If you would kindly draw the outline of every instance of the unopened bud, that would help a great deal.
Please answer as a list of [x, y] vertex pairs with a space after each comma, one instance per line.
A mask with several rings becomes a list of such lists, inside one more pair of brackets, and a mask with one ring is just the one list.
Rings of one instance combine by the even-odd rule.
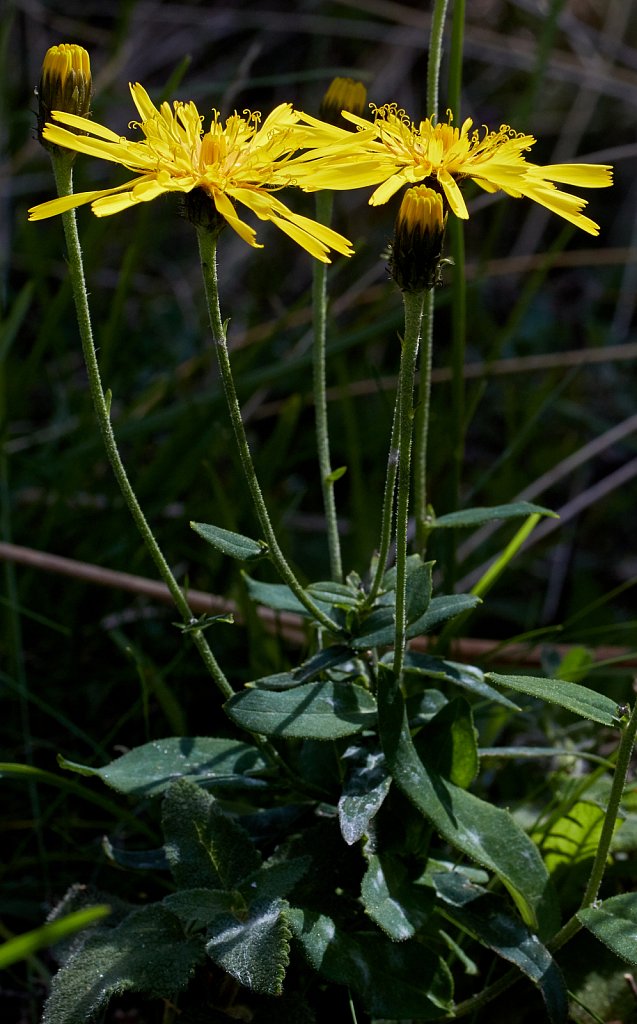
[[331, 83], [324, 96], [319, 109], [319, 115], [322, 120], [341, 127], [345, 126], [344, 120], [341, 116], [341, 111], [346, 110], [361, 117], [365, 110], [367, 95], [366, 87], [362, 82], [346, 77], [335, 77]]
[[389, 266], [390, 273], [402, 291], [413, 292], [432, 289], [438, 281], [446, 219], [442, 194], [426, 186], [420, 185], [408, 189], [405, 193], [397, 216]]
[[51, 120], [52, 111], [60, 111], [84, 117], [89, 116], [92, 86], [89, 53], [77, 44], [61, 44], [48, 49], [43, 62], [37, 91], [38, 99], [38, 137], [44, 145], [42, 134], [44, 126]]

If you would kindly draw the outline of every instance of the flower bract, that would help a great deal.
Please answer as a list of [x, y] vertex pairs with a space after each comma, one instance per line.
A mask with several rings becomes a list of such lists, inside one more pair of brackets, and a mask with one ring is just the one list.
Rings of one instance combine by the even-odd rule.
[[222, 122], [215, 110], [208, 131], [202, 127], [202, 118], [194, 102], [154, 105], [145, 89], [139, 83], [129, 87], [140, 119], [130, 125], [141, 129], [143, 139], [132, 141], [84, 117], [56, 110], [43, 131], [44, 139], [51, 144], [123, 165], [136, 176], [113, 188], [75, 194], [40, 204], [29, 211], [30, 220], [40, 220], [89, 202], [96, 216], [109, 216], [169, 192], [186, 194], [200, 188], [210, 199], [217, 214], [249, 244], [257, 247], [256, 232], [238, 215], [235, 203], [244, 205], [261, 220], [270, 221], [320, 261], [328, 262], [329, 248], [350, 256], [353, 250], [347, 239], [328, 227], [292, 211], [272, 193], [295, 182], [289, 159], [313, 130], [303, 126], [299, 135], [295, 130], [300, 116], [289, 104], [280, 104], [262, 122], [259, 113], [234, 114]]

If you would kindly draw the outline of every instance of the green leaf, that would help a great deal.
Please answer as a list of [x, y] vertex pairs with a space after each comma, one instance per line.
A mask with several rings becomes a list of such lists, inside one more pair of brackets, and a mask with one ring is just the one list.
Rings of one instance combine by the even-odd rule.
[[248, 917], [224, 915], [216, 919], [208, 932], [206, 951], [213, 961], [244, 986], [256, 992], [273, 996], [281, 994], [283, 981], [289, 958], [289, 942], [291, 934], [285, 915], [287, 905], [283, 900], [257, 900], [251, 907]]
[[292, 671], [277, 673], [263, 677], [246, 684], [250, 688], [273, 690], [291, 689], [313, 679], [328, 669], [339, 665], [355, 656], [352, 649], [344, 645], [333, 644], [323, 649]]
[[132, 850], [115, 848], [106, 836], [102, 841], [102, 848], [110, 861], [126, 869], [138, 870], [167, 871], [169, 867], [164, 848], [145, 850]]
[[242, 728], [268, 736], [296, 737], [326, 740], [354, 734], [375, 725], [376, 704], [372, 695], [361, 687], [353, 684], [326, 682], [305, 683], [293, 689], [279, 692], [255, 689], [242, 692], [233, 696], [224, 706], [229, 717]]
[[389, 791], [391, 780], [384, 763], [384, 755], [379, 751], [370, 751], [362, 747], [350, 747], [343, 756], [349, 763], [349, 770], [338, 806], [339, 821], [342, 837], [348, 845], [352, 845], [362, 838], [368, 831], [370, 822], [376, 815]]
[[539, 677], [513, 676], [487, 673], [485, 677], [498, 686], [520, 692], [560, 706], [585, 718], [610, 727], [618, 727], [617, 704], [607, 696], [573, 682]]
[[402, 791], [450, 844], [476, 862], [494, 872], [510, 892], [525, 922], [543, 934], [552, 934], [558, 925], [556, 903], [548, 874], [536, 846], [519, 827], [508, 812], [484, 801], [446, 780], [440, 775], [424, 767], [415, 749], [410, 735], [402, 698], [389, 671], [380, 664], [378, 693], [380, 734], [388, 768], [395, 782]]
[[431, 602], [432, 584], [432, 562], [413, 565], [408, 565], [408, 569], [406, 581], [406, 620], [408, 625], [420, 619], [426, 612]]
[[464, 789], [468, 787], [477, 775], [479, 767], [476, 732], [470, 706], [464, 698], [460, 697], [450, 701], [419, 731], [415, 741], [415, 748], [421, 757], [426, 768], [430, 769]]
[[310, 584], [307, 588], [308, 593], [316, 600], [325, 604], [331, 606], [347, 609], [357, 608], [361, 601], [362, 595], [354, 590], [348, 585], [330, 581], [324, 582], [317, 582]]
[[411, 639], [421, 635], [425, 635], [441, 623], [458, 615], [472, 610], [481, 603], [481, 599], [469, 594], [453, 594], [449, 595], [442, 595], [432, 598], [426, 613], [407, 627], [407, 638]]
[[[310, 613], [293, 593], [287, 585], [281, 584], [266, 583], [255, 580], [244, 573], [244, 577], [249, 595], [253, 602], [271, 608], [276, 611], [291, 612], [296, 613], [305, 617], [310, 617]], [[329, 607], [319, 602], [315, 602], [327, 613], [329, 613]]]
[[[404, 672], [431, 678], [444, 680], [471, 692], [484, 699], [492, 701], [515, 711], [520, 711], [519, 707], [485, 682], [484, 672], [475, 666], [457, 663], [433, 656], [411, 651], [406, 651], [404, 665]], [[390, 666], [393, 662], [393, 652], [383, 657], [382, 662]]]
[[373, 853], [368, 856], [368, 865], [361, 887], [361, 900], [367, 913], [384, 932], [393, 940], [399, 942], [412, 937], [425, 925], [433, 910], [433, 895], [430, 889], [414, 883], [409, 879], [406, 867], [396, 858], [388, 854], [377, 855]]
[[187, 779], [181, 779], [169, 787], [164, 797], [162, 816], [166, 855], [177, 887], [189, 889], [201, 886], [216, 889], [234, 889], [240, 881], [258, 868], [261, 862], [260, 856], [244, 829], [220, 809], [212, 796]]
[[509, 915], [502, 900], [464, 878], [455, 871], [433, 875], [433, 879], [437, 893], [443, 902], [443, 911], [454, 923], [467, 932], [482, 945], [496, 952], [500, 957], [512, 963], [537, 986], [543, 998], [552, 1024], [564, 1024], [568, 1015], [568, 995], [562, 975], [545, 946], [519, 921]]
[[541, 506], [526, 502], [519, 502], [488, 507], [479, 507], [462, 510], [437, 517], [427, 524], [429, 529], [448, 528], [459, 528], [476, 527], [488, 522], [526, 516], [533, 514], [537, 514], [555, 518], [559, 518], [555, 512]]
[[265, 783], [254, 776], [266, 767], [258, 750], [250, 744], [230, 739], [172, 737], [150, 742], [134, 749], [106, 765], [99, 768], [80, 764], [59, 758], [61, 766], [83, 775], [99, 777], [108, 785], [119, 792], [137, 796], [149, 796], [162, 793], [174, 780], [187, 776], [206, 788], [223, 789], [237, 787], [247, 789], [262, 787]]
[[159, 903], [133, 910], [116, 928], [97, 927], [90, 932], [84, 942], [52, 979], [50, 994], [45, 1006], [42, 1024], [88, 1024], [106, 1007], [111, 997], [129, 991], [139, 992], [154, 998], [172, 998], [187, 985], [197, 965], [205, 961], [204, 947], [200, 937], [187, 937], [179, 919]]
[[[592, 860], [597, 850], [606, 812], [598, 804], [581, 799], [568, 808], [568, 812], [552, 824], [549, 832], [545, 834], [538, 833], [535, 837], [537, 842], [541, 842], [542, 853], [549, 873], [553, 874], [560, 867], [570, 868], [582, 862]], [[621, 823], [617, 819], [616, 826]]]
[[215, 548], [224, 554], [241, 561], [254, 561], [267, 555], [268, 548], [265, 542], [253, 540], [241, 534], [208, 524], [191, 522], [190, 526], [195, 532]]
[[420, 1021], [440, 1018], [441, 1010], [450, 1011], [452, 1007], [452, 978], [443, 961], [420, 941], [394, 942], [383, 936], [373, 933], [358, 933], [354, 936], [341, 930], [331, 918], [313, 912], [294, 909], [288, 915], [295, 935], [311, 965], [329, 980], [355, 989], [370, 1014], [395, 1020], [415, 1017]]
[[332, 484], [337, 481], [344, 476], [347, 471], [347, 466], [342, 466], [333, 470], [330, 474], [326, 476], [325, 483]]
[[71, 913], [65, 916], [45, 924], [38, 928], [8, 940], [0, 946], [0, 969], [5, 969], [16, 962], [31, 956], [40, 949], [50, 946], [75, 934], [109, 915], [112, 909], [107, 905], [101, 904]]
[[193, 930], [204, 930], [218, 917], [224, 914], [243, 912], [247, 909], [245, 900], [237, 891], [216, 890], [208, 888], [193, 888], [180, 890], [163, 898], [162, 904], [180, 919], [184, 927], [189, 933]]
[[279, 856], [275, 854], [273, 858], [266, 862], [254, 873], [243, 880], [239, 887], [246, 900], [251, 903], [257, 900], [272, 900], [285, 897], [308, 871], [312, 863], [312, 858], [308, 855], [283, 859], [275, 859]]
[[620, 958], [633, 966], [637, 966], [637, 892], [630, 892], [611, 897], [588, 908], [578, 911], [577, 916], [585, 927]]

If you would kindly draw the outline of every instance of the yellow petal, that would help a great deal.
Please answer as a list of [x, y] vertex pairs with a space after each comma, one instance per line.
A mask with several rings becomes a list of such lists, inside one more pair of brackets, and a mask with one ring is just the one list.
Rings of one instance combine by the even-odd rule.
[[99, 137], [107, 141], [118, 143], [121, 141], [121, 137], [106, 127], [84, 117], [60, 111], [53, 111], [52, 116], [55, 122], [77, 128], [79, 130]]
[[137, 178], [114, 188], [73, 194], [69, 196], [57, 198], [38, 205], [29, 210], [28, 219], [32, 221], [41, 220], [61, 213], [84, 204], [91, 203], [104, 197], [130, 188], [141, 180]]
[[212, 197], [216, 208], [218, 212], [228, 223], [242, 239], [252, 246], [260, 248], [264, 246], [256, 242], [256, 232], [248, 225], [238, 217], [234, 207], [226, 194], [216, 189], [212, 193]]
[[469, 214], [462, 194], [454, 178], [446, 170], [442, 169], [438, 171], [437, 178], [444, 191], [446, 198], [453, 213], [460, 219], [468, 219]]
[[594, 188], [611, 186], [613, 182], [612, 174], [613, 166], [606, 165], [584, 164], [554, 164], [556, 165], [538, 166], [532, 165], [527, 172], [530, 177], [543, 179], [576, 186]]

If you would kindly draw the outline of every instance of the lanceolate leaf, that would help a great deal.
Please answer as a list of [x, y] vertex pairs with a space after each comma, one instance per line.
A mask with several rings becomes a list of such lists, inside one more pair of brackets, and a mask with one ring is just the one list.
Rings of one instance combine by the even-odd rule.
[[368, 691], [357, 685], [324, 681], [307, 683], [290, 690], [274, 691], [257, 689], [247, 690], [233, 696], [224, 706], [230, 718], [237, 724], [250, 731], [270, 736], [293, 737], [326, 740], [354, 734], [373, 726], [375, 722], [376, 702]]
[[470, 934], [479, 942], [519, 968], [538, 988], [543, 998], [552, 1024], [562, 1024], [568, 1017], [568, 995], [562, 975], [545, 946], [520, 922], [507, 913], [502, 900], [464, 878], [458, 873], [453, 871], [433, 875], [433, 880], [447, 916]]
[[229, 556], [242, 561], [253, 561], [267, 555], [268, 548], [265, 542], [255, 541], [245, 536], [213, 525], [194, 522], [190, 522], [191, 528], [216, 549]]
[[579, 911], [577, 915], [579, 919], [593, 934], [619, 957], [633, 966], [637, 967], [637, 892], [631, 892], [612, 897], [594, 906]]
[[370, 751], [362, 747], [349, 747], [344, 756], [349, 766], [349, 772], [338, 804], [339, 822], [342, 836], [348, 845], [353, 845], [367, 833], [370, 822], [378, 812], [390, 788], [391, 780], [384, 763], [384, 756], [379, 750]]
[[482, 800], [449, 782], [433, 771], [425, 769], [417, 754], [410, 735], [400, 691], [395, 687], [391, 673], [380, 665], [378, 693], [380, 733], [388, 768], [396, 784], [451, 845], [482, 866], [494, 872], [510, 892], [525, 922], [539, 931], [541, 935], [552, 934], [557, 926], [556, 904], [548, 874], [535, 845], [517, 825], [508, 812]]
[[119, 792], [137, 796], [149, 796], [161, 793], [178, 778], [187, 777], [209, 789], [225, 789], [229, 787], [254, 788], [264, 785], [263, 781], [254, 777], [267, 766], [256, 748], [247, 743], [229, 739], [185, 737], [172, 737], [154, 741], [133, 749], [107, 765], [97, 768], [60, 759], [61, 766], [84, 775], [96, 776]]
[[502, 675], [494, 673], [487, 673], [486, 678], [498, 686], [527, 694], [560, 706], [583, 717], [607, 726], [618, 727], [619, 723], [616, 703], [606, 696], [579, 684], [563, 680], [535, 677]]
[[[435, 656], [412, 651], [406, 651], [404, 665], [405, 672], [450, 682], [478, 696], [500, 704], [513, 710], [520, 711], [519, 707], [509, 699], [503, 696], [494, 688], [486, 683], [484, 672], [475, 666], [449, 661]], [[382, 659], [384, 663], [391, 665], [393, 661], [393, 652]]]
[[431, 889], [422, 885], [418, 885], [408, 879], [406, 868], [398, 859], [388, 854], [383, 855], [369, 854], [368, 865], [361, 887], [361, 899], [367, 913], [389, 937], [396, 941], [402, 941], [415, 935], [416, 931], [425, 925], [433, 909], [433, 895]]
[[525, 517], [534, 513], [551, 517], [557, 519], [557, 514], [541, 506], [526, 502], [519, 502], [488, 507], [477, 507], [446, 514], [435, 518], [428, 524], [429, 528], [437, 529], [442, 528], [475, 527], [494, 520], [501, 520], [518, 517]]

